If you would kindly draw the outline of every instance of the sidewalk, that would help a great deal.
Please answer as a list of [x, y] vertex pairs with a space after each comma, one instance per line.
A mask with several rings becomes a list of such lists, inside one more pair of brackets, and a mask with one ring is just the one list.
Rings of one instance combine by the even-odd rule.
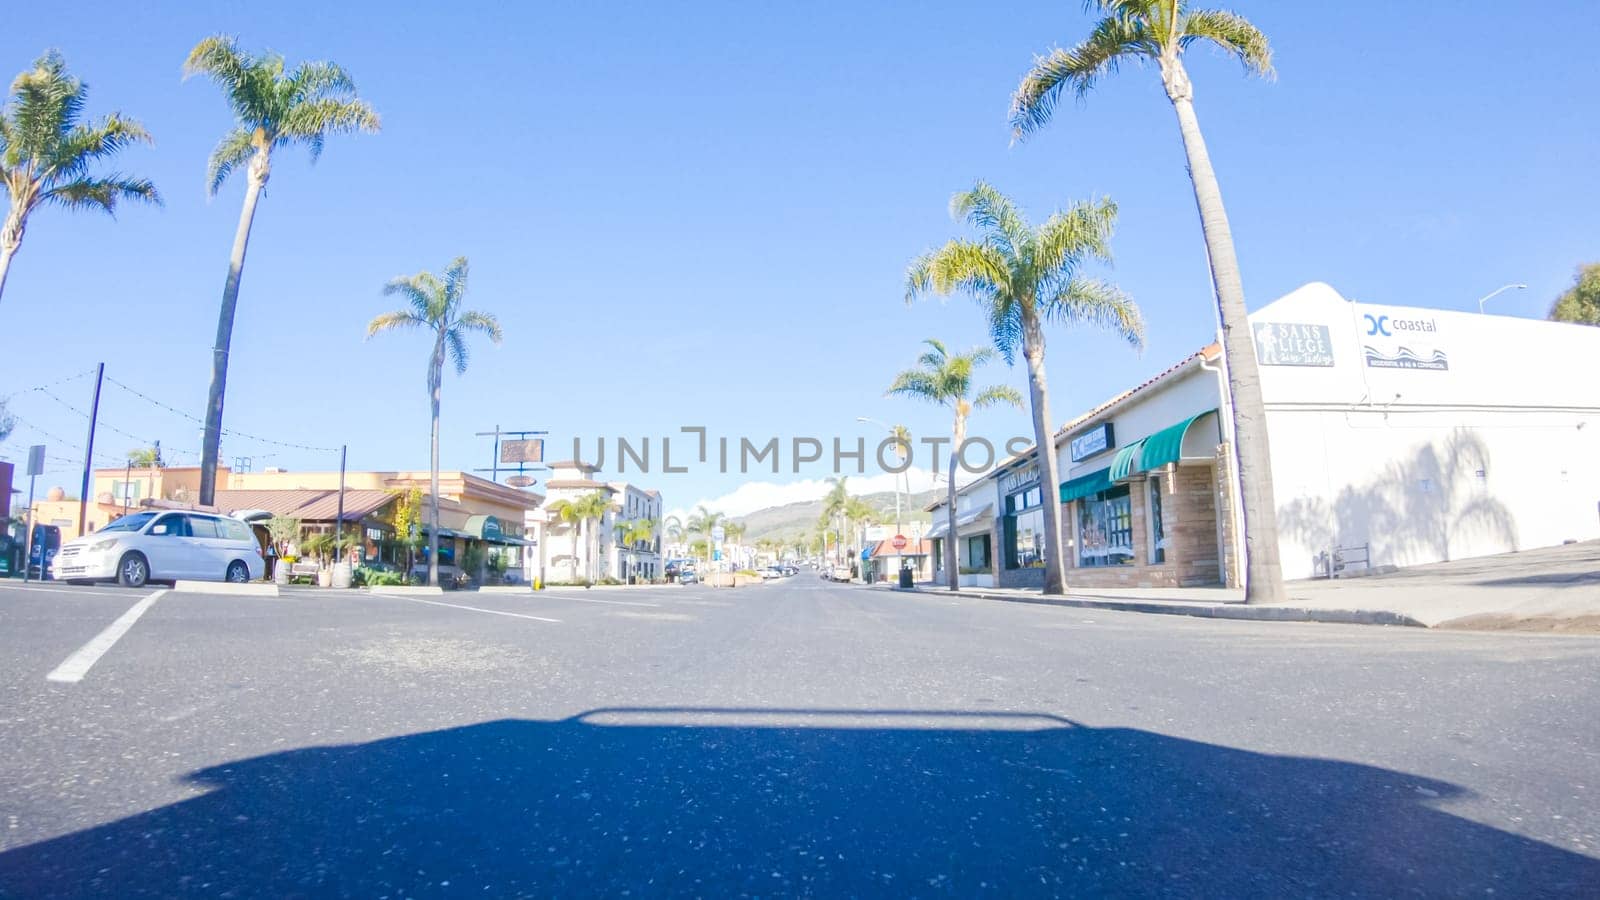
[[[1383, 575], [1332, 580], [1295, 581], [1287, 585], [1288, 600], [1281, 604], [1244, 605], [1242, 591], [1218, 588], [1167, 589], [1071, 588], [1065, 596], [1018, 589], [961, 589], [956, 596], [1078, 607], [1231, 619], [1532, 630], [1600, 630], [1600, 542], [1589, 542], [1462, 561], [1425, 565]], [[919, 592], [950, 594], [944, 587], [926, 582], [916, 587]]]

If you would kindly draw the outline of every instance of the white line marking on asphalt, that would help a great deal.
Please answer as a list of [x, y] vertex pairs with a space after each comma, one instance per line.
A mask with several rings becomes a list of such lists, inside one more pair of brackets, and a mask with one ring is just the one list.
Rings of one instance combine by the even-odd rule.
[[391, 598], [461, 610], [475, 611], [484, 613], [526, 619], [550, 623], [558, 623], [562, 620], [518, 613], [439, 602], [406, 595], [383, 595], [376, 594], [372, 596], [386, 596]]
[[49, 586], [33, 584], [26, 585], [20, 584], [0, 584], [0, 588], [7, 590], [16, 590], [40, 592], [69, 596], [89, 595], [98, 596], [130, 596], [132, 592], [122, 588], [108, 588], [98, 589], [72, 585]]
[[611, 600], [595, 598], [566, 596], [554, 595], [558, 599], [569, 600], [578, 602], [656, 608], [661, 604], [638, 601]]
[[167, 590], [161, 589], [141, 599], [103, 631], [70, 656], [46, 677], [49, 681], [67, 683], [80, 682], [90, 669], [135, 623]]

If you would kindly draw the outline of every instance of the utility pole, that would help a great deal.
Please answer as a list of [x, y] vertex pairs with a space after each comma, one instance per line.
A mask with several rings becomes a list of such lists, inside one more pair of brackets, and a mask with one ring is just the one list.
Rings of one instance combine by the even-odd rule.
[[344, 554], [342, 539], [342, 529], [344, 510], [347, 445], [341, 445], [341, 457], [340, 472], [336, 519], [336, 535], [335, 546], [340, 554]]
[[104, 362], [98, 364], [97, 373], [91, 409], [79, 506], [78, 532], [81, 537], [85, 532], [86, 506], [92, 480], [93, 451], [99, 405], [104, 372]]

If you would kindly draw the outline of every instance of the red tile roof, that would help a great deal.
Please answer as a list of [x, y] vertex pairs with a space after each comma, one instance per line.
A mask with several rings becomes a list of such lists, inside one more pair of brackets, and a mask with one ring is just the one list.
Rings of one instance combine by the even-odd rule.
[[1219, 358], [1221, 353], [1220, 344], [1213, 342], [1140, 384], [1116, 395], [1066, 423], [1054, 433], [1057, 438], [1122, 403], [1136, 394], [1152, 387], [1198, 360], [1213, 361]]

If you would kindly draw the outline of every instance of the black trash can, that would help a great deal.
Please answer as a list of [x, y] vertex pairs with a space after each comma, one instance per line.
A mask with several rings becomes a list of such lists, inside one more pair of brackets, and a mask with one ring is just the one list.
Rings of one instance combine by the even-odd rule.
[[899, 587], [902, 589], [910, 589], [914, 586], [913, 577], [913, 570], [909, 567], [902, 567], [899, 571]]

